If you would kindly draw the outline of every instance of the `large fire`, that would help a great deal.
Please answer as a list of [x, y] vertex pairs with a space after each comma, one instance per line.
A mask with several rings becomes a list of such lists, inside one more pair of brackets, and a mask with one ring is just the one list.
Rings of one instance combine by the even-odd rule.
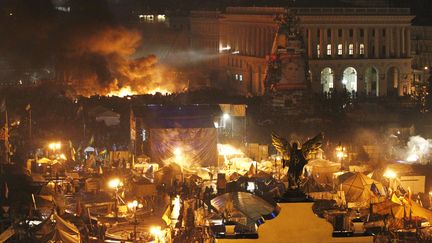
[[134, 90], [129, 86], [125, 86], [127, 87], [123, 87], [117, 90], [112, 90], [106, 95], [111, 97], [113, 96], [120, 97], [135, 96], [133, 95], [148, 94], [154, 95], [158, 93], [159, 93], [163, 95], [167, 95], [172, 93], [170, 90], [161, 88], [162, 87], [156, 87], [156, 88], [143, 91], [140, 91]]
[[75, 40], [65, 62], [64, 67], [65, 78], [71, 86], [74, 94], [86, 96], [98, 95], [107, 96], [117, 96], [122, 97], [134, 95], [161, 93], [165, 95], [184, 90], [188, 87], [179, 81], [174, 72], [166, 70], [166, 68], [158, 64], [156, 56], [152, 55], [137, 58], [139, 47], [142, 45], [141, 40], [141, 34], [137, 31], [129, 30], [122, 27], [113, 27], [99, 30], [91, 35]]

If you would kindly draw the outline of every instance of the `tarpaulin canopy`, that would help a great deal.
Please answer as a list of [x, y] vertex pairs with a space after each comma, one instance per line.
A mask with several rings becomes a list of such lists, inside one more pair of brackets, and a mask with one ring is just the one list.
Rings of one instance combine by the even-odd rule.
[[319, 192], [330, 191], [331, 188], [327, 188], [326, 186], [321, 184], [314, 179], [315, 178], [311, 176], [307, 178], [307, 179], [300, 187], [302, 191], [306, 193]]
[[385, 196], [385, 192], [384, 188], [381, 183], [374, 180], [361, 173], [357, 172], [347, 179], [341, 183], [342, 190], [345, 192], [346, 200], [348, 202], [365, 202], [369, 201], [370, 202], [375, 198], [377, 198], [381, 196]]
[[261, 198], [250, 193], [244, 192], [233, 192], [220, 195], [211, 200], [211, 205], [216, 208], [217, 212], [223, 213], [229, 203], [235, 210], [243, 214], [247, 218], [249, 223], [259, 223], [263, 217], [268, 219], [269, 218], [273, 218], [278, 212], [279, 208], [275, 205], [273, 205]]

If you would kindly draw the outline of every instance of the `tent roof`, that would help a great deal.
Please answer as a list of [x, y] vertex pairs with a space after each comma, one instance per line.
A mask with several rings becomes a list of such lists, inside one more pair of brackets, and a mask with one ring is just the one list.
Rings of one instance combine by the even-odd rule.
[[244, 214], [247, 218], [251, 220], [255, 223], [259, 223], [263, 217], [269, 219], [275, 217], [279, 210], [278, 206], [273, 205], [261, 198], [250, 193], [244, 192], [232, 192], [230, 193], [226, 193], [216, 197], [211, 200], [211, 205], [216, 208], [217, 212], [223, 212], [227, 203], [232, 202], [234, 208]]
[[375, 185], [378, 189], [378, 190], [381, 195], [385, 195], [384, 189], [381, 183], [372, 179], [361, 173], [359, 171], [341, 183], [343, 191], [345, 192], [347, 201], [352, 202], [360, 202], [364, 201], [369, 200], [374, 197], [375, 197], [371, 189], [372, 184], [376, 184]]

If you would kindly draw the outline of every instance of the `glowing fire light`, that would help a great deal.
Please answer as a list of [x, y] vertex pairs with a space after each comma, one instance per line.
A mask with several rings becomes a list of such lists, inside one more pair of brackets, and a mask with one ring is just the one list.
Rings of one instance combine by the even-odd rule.
[[129, 86], [125, 86], [118, 90], [113, 90], [108, 93], [107, 96], [112, 97], [114, 96], [119, 97], [124, 97], [142, 94], [148, 94], [155, 95], [156, 93], [160, 93], [164, 95], [167, 95], [173, 93], [167, 89], [166, 89], [159, 87], [149, 90], [143, 92], [134, 90]]
[[411, 154], [407, 156], [406, 161], [409, 162], [415, 162], [419, 160], [419, 156], [416, 154]]
[[231, 145], [227, 144], [217, 144], [218, 151], [219, 155], [227, 156], [236, 155], [242, 155], [244, 154], [241, 150], [237, 149]]
[[383, 176], [387, 178], [392, 179], [396, 178], [397, 176], [396, 172], [393, 171], [393, 170], [388, 169], [388, 171], [387, 169], [383, 175]]

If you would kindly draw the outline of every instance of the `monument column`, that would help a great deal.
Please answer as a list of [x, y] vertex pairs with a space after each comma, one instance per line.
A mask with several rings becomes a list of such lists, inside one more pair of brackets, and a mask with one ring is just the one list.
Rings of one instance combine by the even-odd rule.
[[390, 45], [391, 29], [388, 27], [384, 29], [383, 30], [385, 34], [385, 57], [388, 58], [390, 57]]
[[369, 54], [369, 28], [364, 28], [363, 45], [364, 43], [364, 57], [367, 58], [368, 58]]
[[402, 49], [402, 56], [405, 57], [406, 57], [406, 49], [405, 34], [405, 27], [402, 27], [401, 31], [401, 35], [402, 45], [401, 43]]
[[400, 58], [401, 48], [400, 41], [401, 43], [401, 31], [399, 27], [397, 27], [396, 30], [396, 41], [395, 54], [397, 58]]
[[406, 32], [406, 47], [407, 57], [411, 57], [411, 31], [410, 27], [407, 27]]
[[313, 58], [313, 46], [312, 42], [313, 44], [312, 37], [312, 28], [308, 28], [307, 31], [307, 37], [308, 45], [307, 43], [308, 52], [308, 56], [310, 59]]

